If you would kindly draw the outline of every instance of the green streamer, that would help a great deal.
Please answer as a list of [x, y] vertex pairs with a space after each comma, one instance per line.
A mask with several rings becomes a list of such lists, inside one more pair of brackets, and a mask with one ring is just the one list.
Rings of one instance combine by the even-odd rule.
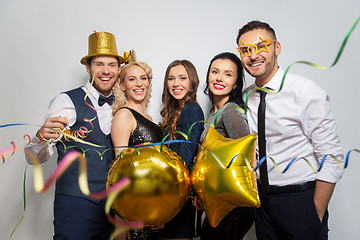
[[27, 165], [26, 165], [23, 176], [23, 213], [21, 218], [12, 232], [9, 238], [9, 240], [10, 240], [17, 229], [18, 227], [21, 223], [24, 217], [26, 206], [26, 177], [27, 169]]
[[245, 100], [244, 108], [245, 114], [247, 111], [247, 104], [250, 93], [257, 90], [267, 92], [271, 94], [275, 94], [280, 92], [282, 90], [286, 76], [288, 72], [292, 66], [299, 63], [308, 65], [316, 68], [320, 70], [327, 70], [331, 68], [337, 64], [343, 51], [346, 44], [350, 36], [356, 27], [360, 20], [360, 16], [353, 25], [349, 32], [347, 34], [342, 43], [340, 48], [334, 61], [329, 67], [320, 65], [307, 61], [297, 61], [289, 65], [286, 69], [282, 78], [282, 80], [278, 92], [272, 92], [274, 91], [269, 92], [265, 90], [267, 89], [262, 88], [258, 88], [250, 90], [247, 92]]

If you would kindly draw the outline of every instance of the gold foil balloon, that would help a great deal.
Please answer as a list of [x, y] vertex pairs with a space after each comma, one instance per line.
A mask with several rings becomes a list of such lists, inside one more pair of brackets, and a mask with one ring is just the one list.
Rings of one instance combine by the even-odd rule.
[[[259, 207], [260, 202], [257, 190], [256, 179], [256, 174], [248, 168], [245, 159], [240, 155], [244, 155], [250, 162], [253, 168], [255, 163], [254, 163], [256, 135], [250, 135], [237, 139], [233, 139], [225, 138], [213, 128], [210, 128], [199, 150], [196, 161], [193, 167], [191, 179], [195, 189], [205, 209], [209, 222], [212, 227], [216, 227], [225, 216], [234, 208], [238, 206]], [[234, 159], [232, 158], [237, 154], [239, 155]]]
[[190, 185], [190, 180], [188, 171], [183, 161], [179, 155], [163, 145], [162, 153], [159, 147], [142, 147], [137, 149], [133, 148], [126, 149], [112, 164], [108, 173], [106, 187], [108, 188], [116, 183], [125, 177], [130, 178], [130, 185], [121, 191], [113, 203], [112, 208], [119, 216], [128, 221], [143, 221], [145, 226], [154, 226], [171, 220], [183, 206], [188, 198]]

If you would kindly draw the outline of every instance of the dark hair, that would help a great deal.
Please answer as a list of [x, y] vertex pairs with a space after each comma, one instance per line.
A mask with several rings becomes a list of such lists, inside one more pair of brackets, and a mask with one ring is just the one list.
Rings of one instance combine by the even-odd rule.
[[212, 104], [213, 102], [213, 95], [211, 91], [209, 89], [209, 75], [211, 66], [214, 61], [218, 59], [227, 59], [231, 61], [235, 64], [237, 68], [237, 72], [236, 87], [230, 93], [229, 99], [228, 102], [233, 102], [237, 104], [241, 107], [243, 107], [242, 92], [244, 84], [244, 73], [242, 64], [240, 60], [235, 54], [229, 52], [225, 52], [217, 55], [211, 60], [208, 69], [206, 79], [206, 86], [204, 92], [207, 96], [208, 94]]
[[[96, 56], [92, 56], [94, 57], [91, 57], [86, 60], [86, 64], [90, 66], [91, 66], [91, 64], [93, 60]], [[118, 63], [118, 66], [122, 66], [121, 65], [119, 58], [114, 56], [116, 59]], [[105, 54], [104, 56], [106, 56]]]
[[[171, 132], [176, 131], [176, 126], [181, 114], [181, 112], [184, 106], [191, 102], [196, 101], [197, 89], [199, 84], [199, 80], [196, 68], [190, 61], [186, 60], [176, 60], [171, 62], [167, 68], [164, 79], [164, 84], [162, 97], [163, 107], [160, 113], [163, 118], [163, 121], [159, 123], [160, 127], [165, 131]], [[190, 83], [190, 87], [188, 93], [184, 97], [184, 102], [182, 106], [180, 106], [177, 100], [170, 94], [168, 86], [168, 81], [170, 70], [174, 67], [179, 65], [183, 65], [186, 70], [189, 77]]]
[[269, 32], [273, 35], [275, 41], [276, 39], [276, 35], [274, 30], [268, 23], [262, 22], [258, 20], [253, 20], [244, 25], [241, 29], [239, 29], [237, 38], [236, 39], [236, 44], [238, 45], [240, 37], [245, 33], [251, 31], [255, 29], [263, 29]]

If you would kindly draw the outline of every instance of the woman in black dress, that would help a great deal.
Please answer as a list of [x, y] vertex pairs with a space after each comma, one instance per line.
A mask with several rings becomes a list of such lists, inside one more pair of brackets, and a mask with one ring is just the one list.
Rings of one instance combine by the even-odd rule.
[[[115, 101], [113, 105], [113, 116], [111, 131], [111, 135], [114, 146], [134, 146], [146, 142], [160, 142], [162, 139], [162, 132], [159, 126], [152, 122], [151, 116], [147, 114], [146, 110], [151, 94], [151, 86], [152, 72], [150, 67], [146, 63], [140, 62], [133, 62], [124, 66], [120, 74], [119, 81], [114, 85], [114, 90]], [[117, 156], [122, 149], [116, 149], [116, 156]]]
[[[113, 105], [113, 117], [111, 129], [111, 137], [114, 146], [134, 146], [146, 142], [161, 142], [163, 134], [159, 126], [152, 122], [151, 116], [147, 114], [146, 109], [148, 103], [151, 95], [151, 85], [152, 73], [151, 69], [146, 63], [140, 62], [133, 62], [124, 66], [120, 74], [120, 78], [115, 85], [113, 90], [115, 98], [115, 101]], [[118, 239], [138, 239], [148, 240], [157, 239], [156, 234], [149, 227], [139, 230], [131, 231], [131, 238], [128, 233], [127, 235], [118, 237]], [[115, 152], [116, 158], [123, 149], [124, 148], [116, 148]], [[113, 161], [119, 160], [118, 158]]]

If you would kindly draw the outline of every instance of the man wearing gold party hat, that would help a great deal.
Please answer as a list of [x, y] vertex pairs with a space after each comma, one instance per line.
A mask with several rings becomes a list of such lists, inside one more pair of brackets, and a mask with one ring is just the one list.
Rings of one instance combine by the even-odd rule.
[[[58, 155], [58, 163], [71, 151], [86, 152], [85, 156], [87, 161], [87, 175], [90, 192], [98, 192], [105, 189], [106, 174], [110, 163], [114, 158], [114, 151], [104, 151], [111, 148], [110, 128], [112, 116], [112, 110], [111, 105], [114, 99], [112, 89], [119, 75], [124, 58], [118, 55], [114, 35], [106, 32], [95, 32], [89, 36], [89, 45], [88, 54], [80, 60], [85, 67], [89, 75], [89, 80], [86, 85], [60, 94], [51, 101], [42, 126], [38, 131], [25, 151], [33, 154], [42, 162], [47, 161], [53, 154], [53, 146], [56, 146]], [[68, 167], [56, 184], [54, 206], [54, 239], [108, 239], [114, 227], [108, 221], [104, 210], [105, 200], [95, 200], [83, 194], [80, 189], [78, 181], [79, 173], [79, 166], [76, 161]], [[72, 133], [77, 132], [86, 137], [82, 140], [104, 147], [99, 148], [90, 146], [71, 139], [63, 139], [54, 129], [61, 131], [68, 128]], [[27, 156], [28, 163], [32, 164], [31, 158]], [[104, 153], [101, 157], [99, 153]]]

